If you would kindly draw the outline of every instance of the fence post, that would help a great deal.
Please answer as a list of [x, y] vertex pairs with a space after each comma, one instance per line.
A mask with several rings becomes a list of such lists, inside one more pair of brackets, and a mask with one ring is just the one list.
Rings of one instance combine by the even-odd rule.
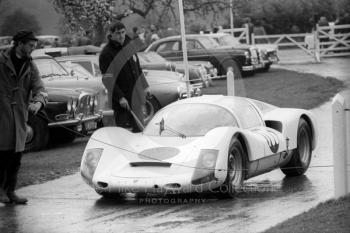
[[319, 28], [318, 24], [316, 24], [316, 28], [313, 33], [314, 43], [314, 53], [315, 61], [319, 63], [320, 61], [320, 46], [318, 32], [319, 32]]
[[255, 35], [253, 32], [251, 35], [251, 39], [252, 45], [255, 45]]
[[227, 70], [227, 95], [229, 96], [233, 96], [235, 95], [234, 91], [235, 93], [234, 82], [234, 74], [232, 66], [231, 68], [230, 66]]
[[245, 34], [246, 38], [245, 36], [246, 42], [246, 44], [251, 44], [251, 37], [250, 39], [251, 36], [249, 32], [249, 28], [248, 24], [245, 24]]
[[350, 138], [350, 118], [349, 111], [350, 91], [346, 91], [338, 94], [333, 98], [332, 105], [332, 120], [333, 142], [333, 152], [334, 174], [334, 187], [335, 199], [345, 195], [350, 192], [349, 187], [348, 161], [350, 162], [349, 154], [350, 150], [349, 140]]

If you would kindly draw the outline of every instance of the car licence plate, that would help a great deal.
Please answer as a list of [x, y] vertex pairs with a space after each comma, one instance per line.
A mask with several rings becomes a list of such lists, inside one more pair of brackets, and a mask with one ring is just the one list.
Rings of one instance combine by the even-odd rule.
[[85, 122], [84, 125], [86, 131], [90, 131], [96, 129], [97, 127], [97, 123], [94, 121], [87, 121], [89, 122]]

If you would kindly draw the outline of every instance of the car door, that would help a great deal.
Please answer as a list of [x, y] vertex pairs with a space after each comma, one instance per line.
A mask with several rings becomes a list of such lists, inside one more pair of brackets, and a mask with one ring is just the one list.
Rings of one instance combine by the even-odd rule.
[[[193, 61], [205, 61], [209, 62], [215, 66], [218, 70], [220, 67], [220, 62], [221, 58], [220, 56], [216, 56], [212, 51], [205, 48], [205, 47], [198, 39], [194, 38], [188, 38], [186, 41], [188, 57], [188, 60]], [[182, 51], [181, 54], [182, 56]]]
[[242, 99], [235, 102], [235, 112], [239, 121], [241, 128], [247, 131], [247, 138], [250, 142], [250, 157], [252, 161], [256, 162], [257, 167], [253, 170], [265, 171], [270, 169], [275, 166], [277, 166], [280, 158], [280, 152], [285, 150], [285, 144], [283, 135], [279, 132], [271, 128], [266, 127], [264, 122], [261, 116], [259, 111], [255, 107], [255, 106], [248, 101]]

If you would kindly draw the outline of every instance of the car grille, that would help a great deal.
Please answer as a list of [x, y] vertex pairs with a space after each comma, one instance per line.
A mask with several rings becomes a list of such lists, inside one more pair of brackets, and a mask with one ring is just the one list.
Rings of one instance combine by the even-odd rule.
[[251, 55], [251, 63], [254, 64], [258, 64], [259, 62], [259, 58], [257, 49], [253, 48], [250, 49]]

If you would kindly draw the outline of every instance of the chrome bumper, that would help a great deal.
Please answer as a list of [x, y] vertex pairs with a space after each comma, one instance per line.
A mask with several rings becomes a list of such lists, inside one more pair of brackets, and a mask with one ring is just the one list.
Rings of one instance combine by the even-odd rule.
[[253, 71], [254, 70], [254, 66], [252, 65], [248, 65], [250, 66], [242, 66], [242, 70], [245, 71]]
[[49, 123], [48, 126], [50, 128], [66, 126], [77, 126], [82, 124], [86, 122], [94, 121], [96, 122], [100, 121], [103, 117], [103, 115], [99, 113], [94, 115], [82, 118], [78, 118], [66, 120], [65, 121], [53, 122]]

